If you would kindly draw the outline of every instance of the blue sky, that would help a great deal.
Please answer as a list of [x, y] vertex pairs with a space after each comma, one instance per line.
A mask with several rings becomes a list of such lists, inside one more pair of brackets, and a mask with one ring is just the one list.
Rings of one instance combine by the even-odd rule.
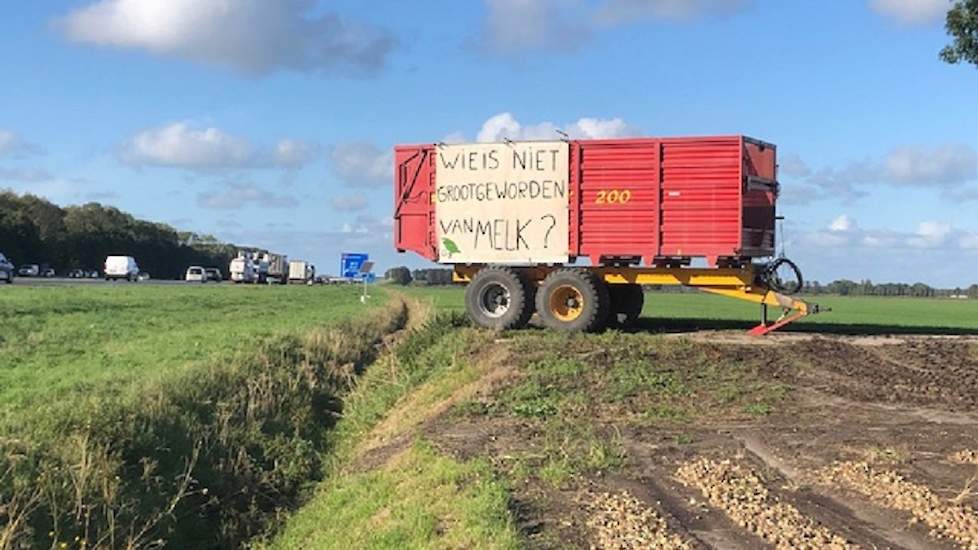
[[62, 204], [102, 201], [144, 217], [240, 243], [265, 246], [316, 262], [323, 271], [334, 270], [340, 250], [367, 250], [383, 265], [422, 262], [390, 250], [390, 148], [396, 143], [552, 136], [556, 127], [578, 136], [747, 134], [779, 145], [787, 251], [811, 279], [865, 278], [954, 286], [978, 282], [978, 69], [941, 63], [936, 54], [947, 41], [941, 22], [950, 0], [850, 0], [843, 2], [755, 0], [489, 0], [412, 2], [336, 0], [57, 0], [15, 3], [0, 22], [4, 45], [0, 50], [0, 187], [42, 195]]

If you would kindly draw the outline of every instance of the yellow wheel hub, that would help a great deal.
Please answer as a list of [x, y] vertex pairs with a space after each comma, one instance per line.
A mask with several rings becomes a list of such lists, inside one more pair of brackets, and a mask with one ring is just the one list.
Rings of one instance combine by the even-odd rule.
[[571, 322], [579, 318], [583, 312], [585, 303], [582, 293], [575, 287], [568, 285], [564, 285], [555, 289], [551, 295], [549, 301], [550, 312], [559, 320], [565, 322]]

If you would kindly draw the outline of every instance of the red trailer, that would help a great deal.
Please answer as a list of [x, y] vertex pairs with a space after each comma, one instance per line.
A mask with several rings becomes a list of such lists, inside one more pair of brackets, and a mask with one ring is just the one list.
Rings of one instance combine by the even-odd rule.
[[[786, 265], [798, 273], [791, 262], [757, 263], [775, 256], [776, 200], [779, 192], [775, 145], [743, 136], [702, 137], [415, 145], [395, 147], [395, 246], [400, 252], [411, 251], [433, 261], [454, 265], [457, 281], [470, 282], [466, 301], [469, 314], [478, 325], [499, 328], [519, 327], [536, 311], [546, 325], [556, 329], [597, 330], [608, 321], [632, 321], [642, 309], [642, 284], [681, 284], [788, 309], [776, 325], [763, 324], [754, 332], [765, 333], [814, 309], [777, 291], [788, 290], [774, 271]], [[689, 267], [697, 257], [705, 267]]]

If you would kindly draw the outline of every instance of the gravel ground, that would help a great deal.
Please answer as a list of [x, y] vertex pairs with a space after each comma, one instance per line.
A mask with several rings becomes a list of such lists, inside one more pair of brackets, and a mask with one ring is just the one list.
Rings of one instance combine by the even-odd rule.
[[825, 527], [804, 516], [792, 505], [782, 502], [770, 493], [760, 478], [750, 469], [727, 460], [719, 461], [703, 458], [682, 465], [676, 472], [677, 479], [685, 485], [699, 489], [711, 505], [724, 511], [734, 522], [769, 542], [779, 549], [847, 549], [858, 547]]
[[958, 464], [969, 464], [978, 465], [978, 451], [972, 450], [961, 450], [949, 456], [949, 461]]
[[600, 493], [596, 494], [588, 492], [582, 498], [582, 503], [589, 514], [587, 524], [594, 537], [591, 547], [595, 549], [623, 550], [634, 549], [691, 550], [692, 546], [676, 533], [671, 532], [666, 522], [659, 513], [626, 492], [616, 493]]
[[820, 476], [822, 480], [860, 493], [879, 506], [910, 513], [916, 521], [921, 522], [928, 527], [935, 538], [948, 538], [970, 550], [978, 550], [978, 514], [969, 506], [955, 503], [951, 500], [943, 499], [926, 487], [907, 480], [896, 471], [879, 471], [867, 462], [843, 462], [827, 469]]

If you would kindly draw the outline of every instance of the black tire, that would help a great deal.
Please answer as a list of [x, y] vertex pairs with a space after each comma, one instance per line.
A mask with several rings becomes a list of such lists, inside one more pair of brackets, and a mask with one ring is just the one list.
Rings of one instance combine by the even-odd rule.
[[608, 325], [623, 328], [633, 325], [640, 316], [644, 305], [644, 292], [641, 285], [635, 284], [608, 284], [611, 304]]
[[537, 293], [536, 302], [537, 312], [543, 324], [550, 329], [568, 332], [596, 332], [604, 329], [610, 310], [610, 299], [608, 285], [596, 275], [586, 270], [565, 268], [553, 271], [544, 280]]
[[524, 275], [515, 269], [499, 266], [489, 266], [478, 271], [466, 288], [465, 295], [466, 310], [473, 323], [479, 327], [497, 330], [517, 329], [525, 327], [533, 313], [533, 307], [535, 287], [529, 283]]

